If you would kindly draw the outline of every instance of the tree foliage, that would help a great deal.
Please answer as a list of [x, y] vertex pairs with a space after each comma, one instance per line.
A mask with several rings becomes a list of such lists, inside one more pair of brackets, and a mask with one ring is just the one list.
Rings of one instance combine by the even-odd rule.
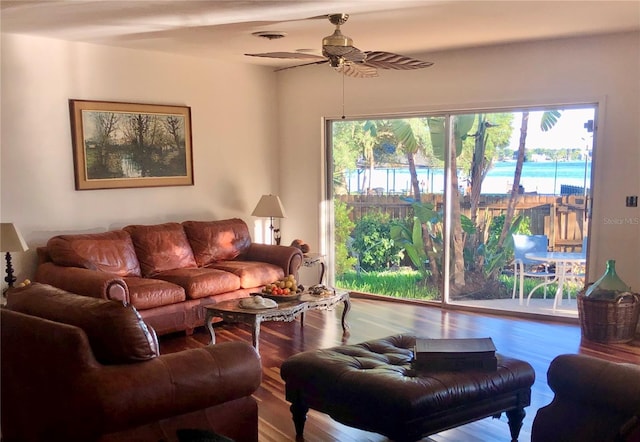
[[349, 217], [351, 209], [347, 207], [346, 203], [339, 200], [334, 200], [334, 222], [335, 228], [334, 232], [335, 250], [335, 271], [337, 276], [344, 274], [347, 270], [352, 270], [357, 263], [357, 259], [351, 255], [349, 248], [350, 236], [356, 224]]
[[394, 242], [391, 236], [391, 223], [388, 215], [373, 212], [363, 216], [357, 223], [353, 233], [353, 247], [359, 251], [359, 264], [363, 271], [383, 271], [400, 264], [402, 257], [401, 249]]

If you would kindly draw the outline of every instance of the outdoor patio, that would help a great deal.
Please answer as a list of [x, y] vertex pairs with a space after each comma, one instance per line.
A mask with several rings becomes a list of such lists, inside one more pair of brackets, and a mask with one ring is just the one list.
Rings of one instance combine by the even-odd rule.
[[555, 313], [553, 309], [553, 294], [544, 299], [532, 298], [527, 306], [526, 298], [522, 305], [519, 304], [519, 299], [510, 299], [474, 300], [468, 300], [455, 302], [452, 304], [474, 307], [488, 308], [496, 310], [501, 310], [513, 312], [571, 318], [578, 319], [578, 313], [577, 302], [574, 296], [569, 300], [565, 297], [562, 301], [562, 305], [557, 305]]

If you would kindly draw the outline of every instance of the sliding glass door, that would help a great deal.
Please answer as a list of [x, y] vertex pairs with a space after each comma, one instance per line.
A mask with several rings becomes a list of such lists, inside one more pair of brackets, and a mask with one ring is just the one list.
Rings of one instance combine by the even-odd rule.
[[[328, 196], [332, 203], [332, 280], [338, 286], [363, 293], [487, 308], [523, 311], [540, 308], [543, 314], [574, 315], [575, 294], [583, 282], [587, 232], [595, 106], [562, 107], [414, 116], [410, 118], [384, 118], [330, 121], [327, 126]], [[539, 278], [524, 278], [521, 291], [514, 252], [514, 234], [547, 237], [547, 252], [585, 254], [584, 260], [576, 259], [570, 266], [563, 264], [563, 298], [557, 299], [558, 278], [550, 277], [547, 284], [531, 293]], [[539, 266], [559, 266], [559, 262], [541, 262]]]
[[330, 124], [331, 142], [329, 152], [332, 185], [330, 189], [334, 216], [335, 284], [341, 287], [372, 294], [432, 301], [442, 300], [443, 212], [445, 180], [444, 175], [444, 116], [423, 116], [425, 117], [335, 121]]

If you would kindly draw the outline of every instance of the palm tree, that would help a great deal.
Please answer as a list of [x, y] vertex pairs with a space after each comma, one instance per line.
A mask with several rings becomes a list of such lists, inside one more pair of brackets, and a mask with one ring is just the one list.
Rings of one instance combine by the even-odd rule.
[[366, 143], [371, 137], [371, 133], [365, 133], [362, 122], [356, 121], [342, 121], [334, 125], [333, 141], [334, 145], [334, 154], [333, 158], [334, 166], [334, 175], [333, 179], [335, 187], [343, 187], [346, 192], [347, 182], [344, 170], [351, 169], [356, 165], [358, 157], [366, 157], [370, 165], [373, 160], [373, 152], [368, 148]]
[[[519, 192], [522, 169], [525, 157], [525, 148], [528, 129], [529, 111], [523, 111], [522, 114], [519, 143], [513, 183], [508, 203], [503, 226], [498, 242], [498, 247], [502, 248], [508, 233], [511, 227], [520, 193]], [[562, 114], [561, 111], [553, 110], [543, 112], [540, 125], [540, 129], [544, 132], [551, 130], [555, 125]]]
[[358, 142], [362, 147], [363, 157], [367, 165], [369, 171], [368, 178], [368, 185], [366, 181], [366, 174], [363, 178], [362, 189], [364, 190], [366, 184], [367, 190], [367, 194], [370, 194], [372, 189], [372, 180], [375, 167], [375, 161], [374, 150], [377, 134], [377, 129], [375, 123], [372, 121], [366, 121], [362, 128], [363, 130], [358, 135]]

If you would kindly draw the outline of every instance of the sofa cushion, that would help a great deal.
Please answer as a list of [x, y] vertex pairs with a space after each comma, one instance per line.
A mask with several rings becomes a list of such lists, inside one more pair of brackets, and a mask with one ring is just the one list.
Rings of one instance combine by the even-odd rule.
[[244, 221], [238, 218], [231, 219], [205, 222], [201, 221], [186, 221], [182, 223], [184, 229], [192, 248], [198, 266], [203, 267], [215, 262], [223, 260], [232, 260], [245, 254], [251, 243], [251, 239], [247, 225]]
[[210, 267], [232, 273], [239, 277], [241, 288], [253, 288], [275, 282], [285, 276], [283, 269], [275, 265], [263, 262], [234, 260], [235, 261], [221, 261], [210, 265]]
[[7, 309], [79, 327], [86, 333], [97, 361], [105, 365], [137, 362], [152, 359], [159, 355], [156, 333], [146, 325], [135, 308], [130, 305], [126, 306], [119, 302], [78, 295], [45, 284], [33, 283], [23, 287], [10, 290], [7, 297]]
[[206, 268], [197, 268], [195, 269], [178, 269], [166, 271], [156, 275], [156, 278], [165, 280], [183, 287], [188, 299], [196, 299], [233, 291], [240, 288], [240, 278], [232, 273], [216, 269]]
[[69, 267], [77, 267], [95, 270], [120, 276], [140, 276], [141, 272], [139, 264], [130, 235], [126, 232], [121, 230], [91, 234], [60, 235], [51, 238], [47, 243], [47, 249], [52, 261], [57, 265]]
[[186, 297], [184, 289], [180, 286], [160, 279], [152, 278], [125, 277], [124, 280], [128, 288], [129, 294], [130, 302], [136, 309], [141, 311], [157, 307], [179, 303], [185, 301]]
[[169, 270], [184, 268], [193, 268], [197, 267], [188, 239], [181, 224], [177, 223], [167, 223], [154, 225], [131, 225], [124, 228], [131, 236], [140, 265], [143, 277], [153, 277], [159, 273]]

